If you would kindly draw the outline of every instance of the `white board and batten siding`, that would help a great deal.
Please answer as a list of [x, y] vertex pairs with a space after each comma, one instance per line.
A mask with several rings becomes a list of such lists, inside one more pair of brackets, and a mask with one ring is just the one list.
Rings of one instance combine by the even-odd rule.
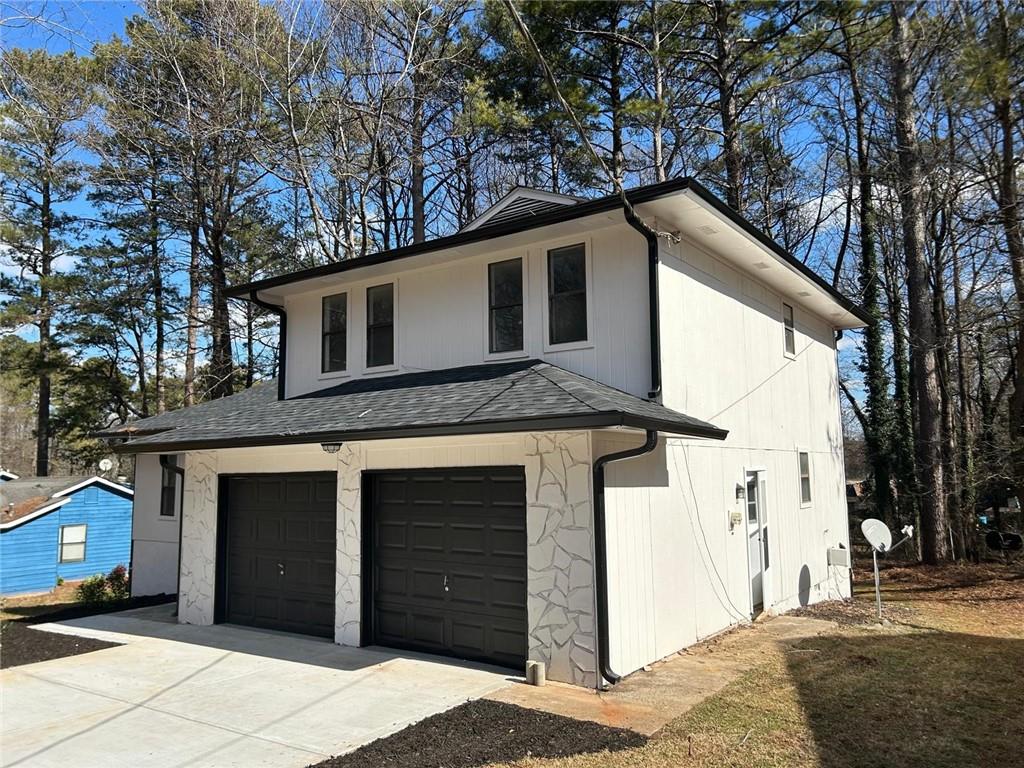
[[[620, 224], [562, 238], [540, 241], [527, 247], [497, 251], [485, 256], [458, 258], [434, 266], [411, 269], [407, 259], [395, 263], [393, 276], [361, 279], [342, 274], [333, 286], [287, 297], [288, 326], [287, 365], [287, 396], [299, 395], [362, 377], [445, 369], [513, 359], [538, 358], [643, 397], [649, 389], [647, 262], [645, 241], [633, 230]], [[554, 347], [547, 344], [547, 253], [549, 249], [585, 242], [588, 259], [590, 337], [587, 342]], [[525, 259], [524, 300], [524, 350], [522, 354], [488, 354], [487, 264], [520, 257]], [[378, 370], [366, 368], [366, 288], [395, 281], [396, 366]], [[341, 292], [348, 293], [347, 372], [321, 374], [321, 298]]]
[[[613, 669], [625, 674], [750, 618], [751, 605], [745, 522], [730, 531], [729, 512], [744, 509], [735, 492], [749, 468], [765, 471], [769, 561], [764, 607], [773, 613], [849, 593], [848, 571], [826, 565], [827, 547], [849, 546], [834, 334], [828, 323], [801, 309], [798, 301], [786, 300], [795, 309], [796, 355], [784, 354], [781, 295], [687, 241], [663, 250], [660, 276], [664, 404], [730, 431], [726, 442], [663, 437], [654, 454], [608, 466], [606, 492], [609, 542], [611, 658]], [[639, 438], [605, 433], [595, 436], [595, 456], [639, 444]], [[812, 503], [801, 505], [798, 452], [810, 453]]]
[[158, 454], [136, 454], [132, 524], [132, 571], [131, 588], [133, 596], [161, 594], [175, 594], [177, 587], [177, 575], [180, 496], [181, 491], [179, 482], [173, 517], [160, 514], [161, 492], [163, 471]]

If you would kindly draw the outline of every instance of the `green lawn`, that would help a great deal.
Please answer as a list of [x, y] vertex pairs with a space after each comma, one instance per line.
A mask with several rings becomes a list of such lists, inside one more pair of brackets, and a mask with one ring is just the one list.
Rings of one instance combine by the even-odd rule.
[[[774, 649], [758, 657], [744, 676], [684, 716], [668, 725], [643, 747], [613, 754], [593, 754], [555, 760], [525, 760], [516, 765], [551, 768], [581, 768], [585, 766], [647, 766], [658, 768], [689, 766], [820, 766], [826, 768], [912, 766], [947, 768], [970, 766], [1024, 766], [1024, 569], [1000, 566], [935, 569], [899, 568], [885, 572], [885, 597], [896, 620], [888, 629], [871, 628], [873, 597], [869, 585], [858, 589], [854, 608], [832, 634], [801, 641], [795, 647]], [[830, 608], [824, 606], [816, 615], [828, 617]]]

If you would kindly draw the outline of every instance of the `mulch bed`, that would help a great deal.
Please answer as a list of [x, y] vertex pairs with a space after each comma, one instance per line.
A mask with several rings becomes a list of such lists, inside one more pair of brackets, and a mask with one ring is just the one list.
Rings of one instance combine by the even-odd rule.
[[[36, 613], [19, 620], [25, 623], [33, 624], [62, 621], [156, 605], [174, 601], [174, 595], [160, 594], [134, 597], [126, 599], [95, 604], [78, 604], [58, 608], [52, 611]], [[18, 613], [18, 608], [6, 608], [7, 613]]]
[[[101, 640], [34, 629], [29, 625], [73, 619], [166, 603], [173, 600], [173, 596], [163, 595], [145, 596], [91, 605], [72, 605], [41, 613], [27, 613], [38, 609], [28, 608], [25, 618], [0, 622], [0, 668], [6, 668], [91, 652], [117, 646], [121, 644]], [[7, 613], [18, 613], [18, 608], [7, 607]]]
[[86, 653], [116, 646], [120, 644], [100, 640], [33, 629], [19, 621], [5, 621], [0, 624], [0, 668], [7, 668]]
[[528, 757], [547, 758], [606, 751], [617, 751], [639, 747], [646, 743], [646, 738], [633, 732], [528, 709], [505, 703], [487, 700], [475, 700], [428, 718], [390, 736], [375, 741], [347, 754], [330, 758], [309, 768], [473, 768], [493, 763], [511, 762]]

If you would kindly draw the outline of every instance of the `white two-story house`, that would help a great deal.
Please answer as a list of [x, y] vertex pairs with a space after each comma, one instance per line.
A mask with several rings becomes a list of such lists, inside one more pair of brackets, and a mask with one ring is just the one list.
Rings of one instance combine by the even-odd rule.
[[280, 378], [231, 397], [136, 422], [116, 434], [122, 451], [137, 454], [132, 585], [136, 593], [177, 592], [179, 621], [194, 624], [224, 622], [326, 636], [343, 645], [378, 645], [480, 660], [522, 670], [527, 660], [544, 663], [548, 678], [591, 687], [603, 685], [764, 611], [775, 612], [849, 593], [847, 517], [835, 339], [844, 330], [866, 324], [864, 312], [688, 178], [630, 190], [634, 219], [615, 196], [586, 201], [519, 188], [453, 236], [237, 286], [230, 293], [276, 312], [281, 320]]

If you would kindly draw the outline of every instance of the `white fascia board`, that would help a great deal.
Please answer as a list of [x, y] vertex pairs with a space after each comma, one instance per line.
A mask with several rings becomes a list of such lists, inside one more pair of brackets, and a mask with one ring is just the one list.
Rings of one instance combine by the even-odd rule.
[[134, 490], [126, 486], [108, 480], [98, 476], [94, 476], [53, 494], [53, 498], [66, 496], [88, 486], [95, 484], [103, 485], [113, 490], [134, 496]]

